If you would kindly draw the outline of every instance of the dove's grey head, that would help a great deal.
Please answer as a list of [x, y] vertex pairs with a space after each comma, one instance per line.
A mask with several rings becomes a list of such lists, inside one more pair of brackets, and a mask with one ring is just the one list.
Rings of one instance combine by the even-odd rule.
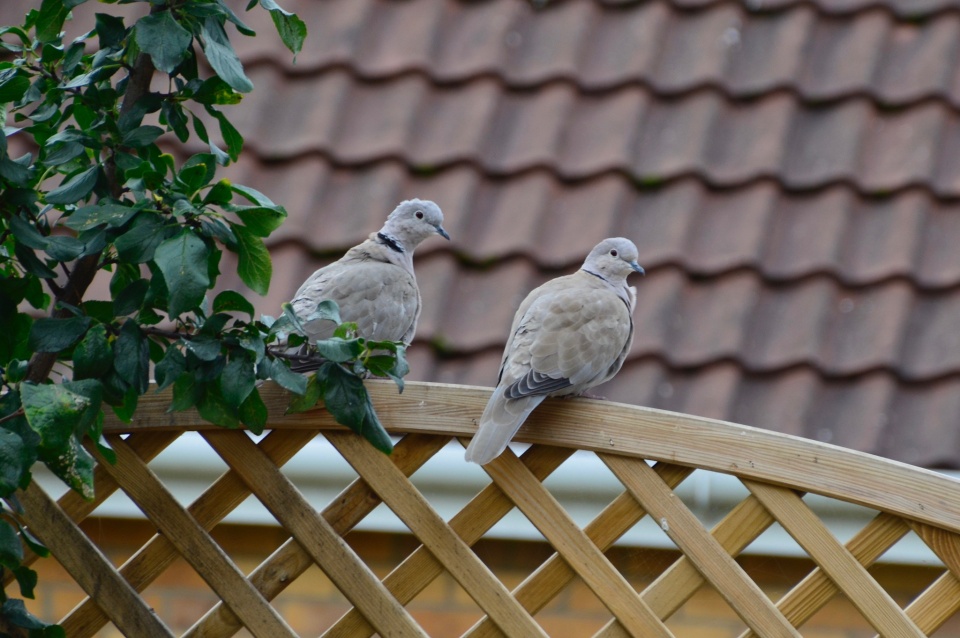
[[428, 200], [413, 199], [403, 201], [391, 212], [379, 234], [383, 240], [393, 243], [404, 252], [412, 253], [415, 248], [425, 239], [434, 234], [438, 234], [449, 240], [449, 235], [442, 226], [443, 218], [442, 212], [438, 205]]
[[619, 237], [605, 239], [601, 242], [590, 252], [585, 261], [582, 269], [600, 277], [612, 283], [625, 280], [628, 275], [634, 272], [645, 274], [644, 269], [637, 263], [638, 251], [634, 243], [628, 239]]

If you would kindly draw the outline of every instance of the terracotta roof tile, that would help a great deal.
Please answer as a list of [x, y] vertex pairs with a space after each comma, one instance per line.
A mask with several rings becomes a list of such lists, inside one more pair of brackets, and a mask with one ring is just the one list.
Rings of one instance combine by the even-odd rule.
[[[620, 375], [596, 393], [618, 400], [726, 419], [828, 441], [921, 465], [960, 467], [960, 330], [960, 75], [954, 62], [960, 47], [960, 6], [953, 0], [559, 0], [538, 11], [512, 0], [290, 2], [312, 32], [293, 66], [263, 11], [243, 15], [262, 37], [234, 39], [257, 89], [229, 113], [247, 140], [247, 153], [226, 175], [257, 188], [288, 208], [291, 219], [269, 240], [276, 270], [268, 298], [257, 300], [258, 309], [273, 315], [307, 275], [376, 229], [399, 199], [427, 196], [442, 205], [453, 241], [429, 240], [418, 250], [416, 265], [424, 300], [420, 329], [410, 352], [411, 379], [493, 385], [513, 310], [534, 285], [577, 268], [587, 251], [603, 236], [622, 235], [635, 239], [648, 275], [633, 281], [638, 289], [635, 346]], [[224, 258], [221, 286], [239, 285], [230, 257]]]

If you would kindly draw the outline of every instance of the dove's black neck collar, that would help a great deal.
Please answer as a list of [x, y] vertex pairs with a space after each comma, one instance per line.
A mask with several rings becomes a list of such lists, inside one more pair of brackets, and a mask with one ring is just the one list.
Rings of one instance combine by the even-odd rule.
[[592, 271], [583, 268], [582, 271], [586, 273], [594, 276], [604, 281], [609, 283], [607, 279], [601, 275]]
[[405, 250], [401, 243], [395, 238], [378, 231], [377, 237], [381, 243], [385, 245], [392, 250], [398, 253], [404, 254]]

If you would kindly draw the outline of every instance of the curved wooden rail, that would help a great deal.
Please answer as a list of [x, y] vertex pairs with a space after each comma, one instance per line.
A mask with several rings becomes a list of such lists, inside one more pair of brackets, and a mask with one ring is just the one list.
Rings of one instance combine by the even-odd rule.
[[[844, 594], [881, 636], [928, 636], [960, 610], [960, 482], [933, 472], [833, 446], [735, 424], [611, 402], [582, 399], [548, 401], [538, 408], [515, 438], [533, 444], [519, 459], [510, 450], [484, 468], [493, 481], [448, 522], [443, 520], [407, 478], [452, 438], [469, 439], [491, 390], [484, 388], [410, 382], [401, 396], [391, 383], [367, 383], [380, 418], [393, 433], [404, 435], [392, 457], [385, 456], [332, 421], [323, 408], [297, 415], [283, 415], [288, 396], [272, 384], [261, 387], [273, 431], [258, 444], [242, 433], [208, 426], [191, 413], [168, 413], [166, 393], [145, 396], [131, 425], [107, 418], [104, 432], [117, 452], [118, 464], [97, 467], [97, 497], [91, 504], [70, 493], [54, 503], [35, 485], [22, 494], [32, 527], [91, 597], [63, 620], [69, 636], [90, 636], [109, 621], [129, 635], [171, 635], [137, 595], [180, 555], [190, 562], [222, 600], [185, 635], [228, 637], [244, 626], [256, 636], [292, 635], [292, 630], [268, 602], [313, 564], [319, 565], [355, 607], [327, 631], [328, 636], [425, 635], [404, 606], [446, 569], [486, 615], [468, 635], [545, 635], [533, 616], [578, 576], [606, 606], [613, 618], [598, 636], [674, 636], [664, 623], [706, 582], [719, 592], [749, 628], [745, 636], [799, 636], [803, 623], [838, 593]], [[511, 592], [473, 553], [470, 546], [514, 507], [522, 511], [557, 552]], [[594, 451], [625, 488], [586, 528], [577, 526], [541, 482], [577, 449]], [[243, 575], [207, 532], [252, 492], [290, 533], [292, 538], [249, 575]], [[76, 524], [117, 488], [124, 490], [156, 525], [158, 534], [117, 570], [84, 539]], [[197, 430], [231, 468], [187, 509], [180, 506], [149, 468], [149, 461], [182, 431]], [[791, 534], [818, 567], [778, 601], [772, 601], [734, 560], [736, 556], [775, 521]], [[318, 514], [278, 468], [320, 432], [357, 471], [358, 479]], [[341, 538], [382, 500], [423, 544], [381, 582]], [[943, 560], [943, 574], [905, 608], [900, 607], [866, 569], [911, 529]], [[642, 592], [636, 592], [603, 552], [646, 515], [653, 516], [683, 555]], [[737, 475], [751, 493], [713, 528], [708, 531], [672, 490], [696, 469]], [[807, 491], [877, 509], [878, 515], [845, 545], [836, 540], [801, 497]]]

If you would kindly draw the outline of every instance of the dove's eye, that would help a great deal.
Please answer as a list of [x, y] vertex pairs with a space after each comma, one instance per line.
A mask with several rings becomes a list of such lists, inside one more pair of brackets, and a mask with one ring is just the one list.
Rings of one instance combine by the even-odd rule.
[[612, 249], [609, 254], [614, 257], [616, 257], [618, 256], [618, 252], [616, 249]]
[[423, 219], [424, 215], [424, 213], [423, 212], [418, 210], [419, 211], [416, 211], [415, 215], [417, 219]]

